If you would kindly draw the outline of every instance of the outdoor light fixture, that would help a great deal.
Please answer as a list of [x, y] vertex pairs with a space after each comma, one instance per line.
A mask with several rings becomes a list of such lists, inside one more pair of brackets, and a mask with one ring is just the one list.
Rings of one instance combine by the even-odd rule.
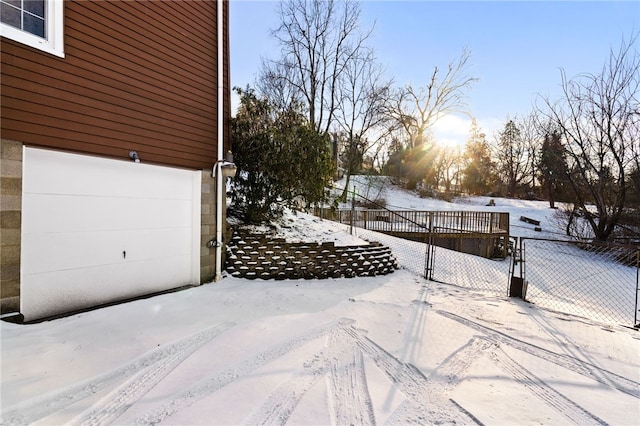
[[228, 151], [225, 155], [224, 160], [217, 162], [214, 166], [212, 172], [212, 177], [216, 178], [217, 170], [220, 167], [220, 172], [223, 178], [230, 177], [234, 177], [237, 171], [237, 167], [233, 161], [233, 155], [231, 151]]
[[140, 163], [140, 159], [137, 152], [132, 150], [132, 151], [129, 152], [129, 157], [137, 163]]

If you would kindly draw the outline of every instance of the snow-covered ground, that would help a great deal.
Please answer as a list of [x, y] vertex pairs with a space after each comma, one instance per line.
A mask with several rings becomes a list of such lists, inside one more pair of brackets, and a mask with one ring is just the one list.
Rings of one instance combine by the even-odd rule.
[[[1, 363], [0, 424], [156, 424], [186, 425], [285, 424], [549, 424], [638, 424], [640, 417], [640, 333], [627, 327], [607, 325], [538, 308], [520, 300], [424, 280], [409, 267], [381, 277], [324, 280], [256, 281], [226, 278], [222, 281], [35, 324], [0, 323]], [[304, 214], [291, 215], [277, 231], [291, 240], [307, 235], [314, 240], [350, 244], [361, 241], [336, 225]], [[496, 200], [497, 207], [540, 220], [544, 232], [558, 232], [548, 222], [551, 214], [543, 202]], [[440, 209], [434, 202], [397, 191], [387, 196], [387, 202], [405, 208]], [[480, 209], [489, 199], [472, 198], [449, 207]], [[535, 233], [522, 223], [523, 231]]]

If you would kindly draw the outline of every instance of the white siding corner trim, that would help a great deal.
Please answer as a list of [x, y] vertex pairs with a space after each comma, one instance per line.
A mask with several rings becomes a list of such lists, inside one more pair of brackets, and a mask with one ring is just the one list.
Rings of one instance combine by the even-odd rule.
[[199, 283], [200, 253], [200, 196], [201, 172], [25, 147], [23, 166], [22, 244], [21, 253], [21, 312], [27, 321], [187, 285]]

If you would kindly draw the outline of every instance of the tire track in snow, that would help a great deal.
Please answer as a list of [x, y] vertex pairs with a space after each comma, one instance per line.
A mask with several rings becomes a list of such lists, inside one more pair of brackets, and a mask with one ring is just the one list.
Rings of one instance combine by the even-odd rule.
[[285, 424], [306, 392], [320, 381], [323, 377], [327, 377], [329, 398], [332, 410], [331, 414], [332, 424], [375, 424], [372, 404], [367, 385], [362, 352], [345, 333], [337, 332], [328, 336], [328, 348], [307, 362], [303, 363], [304, 370], [297, 372], [293, 377], [270, 394], [265, 403], [242, 423], [246, 425], [256, 425]]
[[353, 327], [346, 328], [346, 332], [352, 336], [360, 348], [373, 360], [376, 365], [404, 395], [412, 400], [406, 404], [402, 404], [399, 408], [402, 412], [394, 413], [391, 417], [391, 424], [415, 423], [417, 418], [419, 424], [460, 424], [468, 423], [469, 419], [467, 412], [446, 398], [446, 395], [441, 393], [443, 385], [439, 384], [434, 385], [413, 365], [402, 362], [374, 342], [357, 332]]
[[[430, 401], [446, 405], [452, 404], [455, 409], [463, 413], [477, 424], [482, 424], [479, 420], [456, 402], [446, 398], [462, 381], [466, 372], [485, 352], [492, 351], [496, 347], [495, 343], [482, 338], [472, 338], [468, 342], [445, 359], [428, 377], [426, 388]], [[426, 411], [424, 407], [417, 405], [413, 401], [405, 400], [394, 412], [387, 421], [388, 425], [399, 424], [423, 424], [427, 419], [419, 412]]]
[[529, 390], [537, 397], [555, 409], [576, 424], [583, 425], [597, 424], [602, 425], [606, 425], [607, 423], [551, 387], [509, 356], [504, 351], [500, 350], [495, 352], [492, 357], [493, 362], [518, 382]]
[[450, 402], [463, 412], [479, 426], [484, 426], [484, 423], [480, 421], [477, 417], [467, 410], [457, 402], [453, 399], [449, 399]]
[[410, 364], [405, 364], [371, 340], [365, 336], [363, 336], [356, 330], [349, 327], [346, 331], [363, 351], [372, 358], [377, 367], [381, 369], [393, 383], [397, 385], [404, 394], [416, 400], [423, 400], [425, 396], [423, 391], [427, 384], [427, 379], [420, 371]]
[[484, 338], [473, 337], [464, 345], [449, 356], [429, 375], [430, 385], [433, 388], [438, 388], [437, 391], [443, 393], [449, 393], [457, 387], [465, 376], [466, 371], [485, 353], [493, 353], [498, 346], [494, 343]]
[[497, 343], [505, 344], [529, 354], [538, 357], [598, 382], [607, 386], [612, 387], [624, 393], [640, 399], [640, 383], [634, 381], [589, 363], [564, 354], [559, 354], [543, 348], [512, 337], [506, 334], [468, 319], [446, 311], [436, 310], [438, 314], [458, 322], [483, 333], [489, 339]]
[[326, 359], [316, 355], [313, 359], [304, 363], [304, 370], [298, 373], [291, 379], [279, 387], [273, 392], [269, 396], [264, 404], [247, 418], [242, 424], [247, 425], [284, 425], [287, 421], [306, 392], [322, 379], [329, 369], [328, 363]]
[[333, 409], [331, 418], [333, 424], [364, 425], [375, 425], [375, 420], [372, 403], [369, 392], [366, 377], [363, 355], [360, 349], [346, 333], [341, 333], [330, 337], [333, 357], [332, 356], [329, 378], [330, 389], [329, 396]]
[[212, 394], [243, 376], [284, 355], [304, 344], [328, 334], [334, 333], [354, 322], [350, 320], [341, 320], [321, 327], [289, 340], [268, 350], [259, 353], [236, 366], [225, 369], [201, 380], [197, 383], [187, 388], [176, 397], [149, 413], [136, 419], [136, 424], [146, 425], [159, 423], [184, 409], [189, 407], [204, 398]]
[[180, 355], [184, 350], [191, 354], [195, 349], [189, 349], [199, 347], [224, 331], [232, 327], [235, 323], [229, 322], [217, 324], [168, 345], [157, 348], [139, 357], [133, 361], [117, 369], [107, 372], [75, 385], [66, 388], [62, 391], [53, 393], [30, 400], [16, 408], [4, 413], [2, 419], [4, 425], [22, 425], [31, 424], [50, 415], [60, 411], [77, 402], [91, 396], [114, 383], [128, 378], [166, 359]]
[[77, 425], [97, 426], [109, 424], [116, 419], [132, 405], [161, 381], [172, 371], [194, 352], [227, 328], [225, 325], [219, 325], [209, 329], [206, 333], [202, 333], [189, 340], [183, 345], [170, 348], [169, 355], [139, 372], [133, 377], [97, 403], [75, 418], [71, 423]]
[[[479, 420], [454, 401], [445, 398], [445, 394], [457, 387], [466, 370], [472, 365], [478, 354], [492, 348], [495, 344], [485, 339], [474, 338], [444, 361], [438, 369], [437, 379], [429, 381], [414, 366], [403, 363], [351, 327], [341, 332], [334, 333], [329, 336], [329, 349], [317, 355], [310, 361], [304, 363], [305, 370], [300, 372], [269, 395], [266, 402], [242, 423], [248, 425], [285, 424], [306, 392], [328, 373], [328, 388], [331, 410], [331, 423], [336, 424], [376, 424], [365, 373], [363, 348], [369, 348], [364, 351], [373, 358], [376, 364], [403, 392], [413, 397], [405, 400], [387, 421], [387, 424], [411, 424], [468, 422], [469, 418], [478, 424]], [[427, 398], [437, 407], [445, 407], [442, 411], [430, 413], [426, 402]], [[407, 378], [416, 385], [406, 385]], [[451, 412], [459, 412], [457, 416]]]

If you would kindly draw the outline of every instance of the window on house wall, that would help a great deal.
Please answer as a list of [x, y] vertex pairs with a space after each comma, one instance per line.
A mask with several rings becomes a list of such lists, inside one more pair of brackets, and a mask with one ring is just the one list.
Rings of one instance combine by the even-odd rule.
[[64, 58], [63, 39], [63, 16], [64, 0], [0, 0], [0, 28], [2, 36]]

